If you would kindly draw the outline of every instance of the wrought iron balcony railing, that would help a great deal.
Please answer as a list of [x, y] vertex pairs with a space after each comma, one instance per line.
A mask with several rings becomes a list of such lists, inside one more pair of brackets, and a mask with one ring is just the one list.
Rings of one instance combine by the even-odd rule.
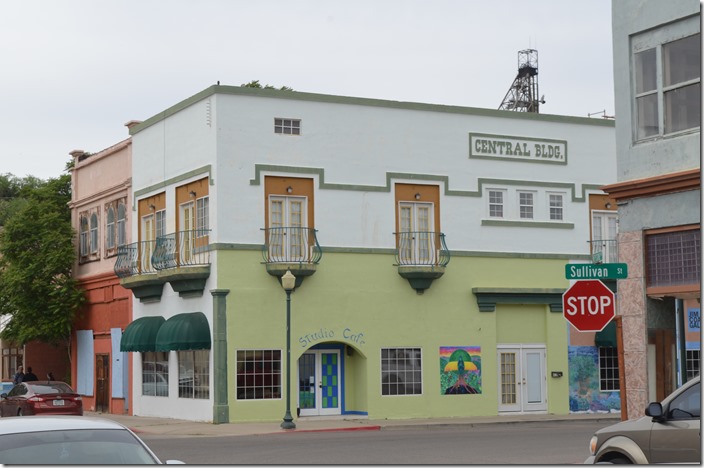
[[397, 249], [396, 256], [397, 264], [401, 266], [446, 266], [450, 260], [450, 253], [446, 245], [444, 233], [440, 233], [427, 231], [407, 231], [403, 232], [394, 233], [397, 239]]
[[587, 241], [590, 245], [590, 249], [593, 263], [618, 263], [618, 245], [617, 240], [613, 239], [608, 240], [595, 240]]
[[262, 252], [265, 263], [297, 263], [318, 264], [322, 256], [322, 251], [317, 239], [317, 232], [314, 228], [292, 227], [277, 227], [275, 228], [262, 228], [265, 233], [265, 242]]
[[152, 263], [152, 255], [156, 247], [156, 241], [153, 240], [149, 241], [142, 241], [117, 247], [117, 256], [114, 268], [115, 275], [121, 278], [126, 278], [134, 275], [156, 273], [156, 270]]
[[158, 237], [156, 241], [156, 246], [152, 255], [152, 263], [157, 270], [162, 270], [186, 266], [209, 265], [210, 263], [209, 238], [210, 230], [202, 229], [182, 231]]

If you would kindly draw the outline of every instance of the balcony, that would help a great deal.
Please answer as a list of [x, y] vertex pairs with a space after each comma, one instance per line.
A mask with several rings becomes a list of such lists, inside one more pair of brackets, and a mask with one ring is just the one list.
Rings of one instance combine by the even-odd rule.
[[154, 302], [160, 300], [163, 288], [164, 280], [158, 277], [157, 271], [152, 263], [152, 255], [156, 246], [156, 241], [142, 241], [117, 247], [117, 257], [114, 268], [115, 273], [123, 287], [131, 290], [136, 298], [140, 299], [140, 302]]
[[180, 297], [192, 297], [201, 296], [210, 273], [209, 230], [189, 230], [158, 237], [152, 241], [142, 241], [118, 247], [118, 254], [114, 269], [115, 273], [121, 280], [121, 286], [131, 289], [135, 297], [139, 298], [141, 302], [154, 302], [160, 300], [164, 284], [168, 281]]
[[446, 246], [444, 233], [426, 231], [407, 231], [395, 233], [397, 243], [396, 262], [399, 275], [408, 280], [410, 285], [418, 294], [422, 294], [425, 290], [429, 288], [434, 280], [439, 278], [445, 273], [445, 268], [450, 260], [450, 253]]
[[316, 230], [312, 228], [292, 227], [262, 228], [265, 233], [265, 242], [262, 252], [267, 271], [271, 275], [280, 278], [289, 270], [296, 276], [295, 288], [300, 285], [305, 277], [313, 275], [322, 256], [322, 251], [317, 239]]
[[592, 263], [596, 264], [607, 263], [618, 263], [618, 245], [617, 240], [613, 239], [607, 240], [598, 239], [598, 240], [587, 241], [590, 245], [590, 251], [592, 258]]
[[210, 230], [197, 229], [178, 232], [158, 237], [156, 241], [156, 246], [152, 256], [152, 263], [158, 272], [158, 277], [170, 283], [174, 291], [179, 293], [179, 297], [193, 297], [202, 296], [206, 281], [210, 275], [210, 259], [209, 240]]

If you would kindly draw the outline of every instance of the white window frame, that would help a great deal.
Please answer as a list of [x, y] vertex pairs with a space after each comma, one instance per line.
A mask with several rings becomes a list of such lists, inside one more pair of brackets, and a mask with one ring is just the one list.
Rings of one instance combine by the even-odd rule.
[[[487, 191], [487, 217], [495, 219], [506, 219], [506, 209], [507, 189], [489, 188]], [[492, 215], [492, 207], [500, 207], [501, 215]], [[499, 202], [491, 199], [494, 194], [501, 194], [501, 201]]]
[[99, 240], [99, 218], [98, 213], [94, 211], [90, 215], [89, 225], [90, 229], [90, 246], [89, 250], [90, 254], [95, 254], [98, 252]]
[[196, 202], [196, 221], [195, 225], [197, 230], [196, 237], [204, 237], [208, 235], [209, 225], [209, 197], [205, 196], [197, 199]]
[[[599, 379], [600, 391], [619, 391], [620, 385], [619, 376], [620, 371], [618, 363], [618, 352], [616, 347], [598, 347], [599, 371]], [[607, 375], [609, 371], [613, 372], [611, 376]]]
[[[667, 51], [678, 41], [691, 37], [694, 43], [700, 44], [699, 19], [692, 18], [634, 36], [631, 51], [633, 110], [633, 141], [639, 142], [679, 133], [698, 131], [700, 127], [701, 113], [698, 118], [691, 117], [688, 112], [700, 111], [700, 102], [696, 99], [688, 99], [684, 95], [684, 101], [693, 103], [691, 109], [669, 104], [669, 98], [678, 93], [686, 93], [693, 86], [699, 87], [699, 95], [701, 99], [701, 61], [698, 67], [690, 67], [691, 73], [677, 82], [668, 82], [668, 64], [671, 59]], [[672, 118], [677, 108], [684, 117], [678, 121], [687, 123], [672, 129]], [[701, 59], [701, 48], [698, 54], [691, 54]], [[683, 70], [675, 65], [674, 69]], [[698, 76], [694, 76], [695, 72], [699, 72]], [[697, 35], [699, 39], [692, 38]]]
[[[238, 349], [235, 354], [236, 362], [235, 380], [237, 401], [281, 400], [283, 395], [283, 386], [284, 378], [282, 374], [283, 368], [283, 352], [279, 349]], [[256, 376], [261, 376], [261, 385], [256, 384]], [[271, 380], [271, 385], [265, 385], [268, 376]], [[247, 385], [247, 379], [252, 380], [253, 385]], [[244, 380], [244, 385], [240, 386], [239, 381]], [[271, 359], [267, 360], [268, 355]]]
[[126, 208], [125, 203], [119, 201], [117, 209], [117, 245], [121, 246], [125, 245], [127, 241], [126, 230]]
[[115, 226], [116, 228], [115, 219], [115, 209], [113, 205], [108, 205], [106, 212], [106, 250], [111, 250], [115, 248]]
[[[537, 193], [536, 191], [522, 190], [517, 190], [516, 195], [518, 220], [535, 220], [535, 213]], [[525, 203], [523, 198], [524, 194], [530, 196], [530, 203]], [[524, 216], [524, 207], [526, 211], [525, 215], [529, 211], [530, 216]]]
[[87, 257], [90, 252], [90, 239], [89, 218], [88, 214], [82, 214], [79, 218], [80, 234], [79, 247], [80, 253], [80, 257]]
[[274, 118], [274, 130], [275, 134], [292, 135], [297, 136], [301, 135], [301, 119], [283, 118]]
[[[423, 395], [423, 355], [421, 347], [386, 347], [380, 349], [380, 393], [381, 397], [410, 396]], [[392, 377], [396, 379], [394, 383], [389, 382], [385, 382], [385, 378]], [[398, 353], [403, 353], [404, 355], [399, 358]], [[409, 357], [408, 354], [412, 352], [413, 356]], [[397, 354], [394, 356], [390, 355], [393, 353]], [[389, 369], [394, 366], [396, 369]]]
[[[564, 221], [565, 198], [565, 194], [560, 192], [547, 192], [548, 216], [549, 221]], [[553, 197], [559, 197], [559, 206], [553, 204]], [[559, 213], [559, 217], [553, 217], [553, 210], [555, 210], [555, 214]]]
[[179, 371], [178, 398], [200, 399], [209, 399], [210, 395], [210, 349], [202, 349], [200, 350], [181, 350], [177, 351], [177, 356]]

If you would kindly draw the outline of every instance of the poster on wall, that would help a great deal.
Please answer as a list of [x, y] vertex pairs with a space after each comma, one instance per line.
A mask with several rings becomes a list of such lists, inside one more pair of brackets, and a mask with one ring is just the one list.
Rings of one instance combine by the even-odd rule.
[[441, 394], [447, 395], [454, 394], [482, 394], [481, 379], [481, 346], [462, 346], [460, 347], [440, 347], [440, 376]]

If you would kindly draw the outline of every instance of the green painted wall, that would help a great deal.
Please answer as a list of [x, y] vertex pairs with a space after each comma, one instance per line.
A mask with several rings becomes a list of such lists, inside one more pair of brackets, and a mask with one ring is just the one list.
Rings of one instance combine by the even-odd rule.
[[[545, 342], [547, 347], [549, 412], [568, 413], [567, 360], [567, 339], [566, 322], [560, 313], [551, 313], [546, 305], [497, 305], [497, 312], [479, 312], [475, 297], [470, 290], [474, 287], [517, 288], [567, 288], [569, 283], [564, 277], [565, 259], [522, 259], [456, 256], [448, 266], [445, 274], [420, 296], [397, 272], [393, 255], [374, 253], [325, 253], [314, 276], [308, 277], [291, 295], [292, 391], [296, 386], [296, 359], [311, 346], [328, 341], [340, 342], [355, 348], [352, 357], [344, 355], [346, 370], [346, 411], [367, 411], [370, 418], [404, 418], [496, 415], [498, 406], [496, 360], [496, 346], [498, 342], [524, 343]], [[229, 397], [230, 421], [276, 420], [283, 418], [285, 400], [236, 401], [236, 349], [281, 349], [285, 359], [286, 296], [277, 279], [267, 273], [260, 252], [251, 250], [218, 250], [217, 255], [217, 287], [231, 289], [227, 299]], [[381, 347], [420, 347], [423, 354], [423, 395], [381, 397], [380, 382], [380, 351]], [[482, 346], [482, 395], [441, 395], [439, 353], [440, 346]], [[550, 369], [564, 371], [563, 379], [550, 379]], [[295, 416], [296, 395], [293, 391], [292, 410]]]

